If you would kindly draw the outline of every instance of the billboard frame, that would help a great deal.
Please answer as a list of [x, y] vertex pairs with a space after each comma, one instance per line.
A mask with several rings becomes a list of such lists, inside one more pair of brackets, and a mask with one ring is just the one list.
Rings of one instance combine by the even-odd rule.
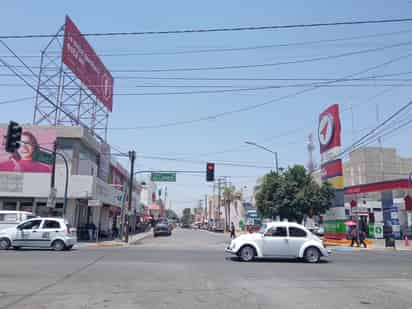
[[105, 105], [96, 96], [75, 74], [68, 66], [63, 63], [63, 46], [65, 25], [63, 24], [41, 52], [41, 56], [33, 118], [33, 125], [49, 125], [56, 126], [60, 125], [69, 126], [80, 126], [86, 129], [91, 135], [96, 137], [100, 142], [106, 142], [107, 138], [109, 115], [109, 111]]

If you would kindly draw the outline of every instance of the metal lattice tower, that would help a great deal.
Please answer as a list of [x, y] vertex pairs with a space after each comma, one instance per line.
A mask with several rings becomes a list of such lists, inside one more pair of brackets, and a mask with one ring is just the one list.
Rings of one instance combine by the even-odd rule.
[[307, 166], [308, 169], [311, 174], [316, 168], [316, 164], [314, 158], [313, 151], [314, 153], [315, 148], [313, 140], [313, 135], [311, 132], [308, 136], [307, 151], [308, 149], [309, 160]]
[[56, 34], [50, 41], [41, 53], [41, 60], [33, 119], [33, 125], [55, 125], [81, 126], [89, 130], [90, 133], [104, 143], [107, 139], [107, 132], [109, 115], [107, 109], [96, 97], [75, 75], [62, 61], [63, 40], [64, 26], [62, 26]]

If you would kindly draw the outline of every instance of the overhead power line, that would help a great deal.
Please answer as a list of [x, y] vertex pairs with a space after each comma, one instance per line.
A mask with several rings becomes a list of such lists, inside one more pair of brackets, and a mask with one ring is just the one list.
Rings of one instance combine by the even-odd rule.
[[[356, 55], [366, 54], [383, 51], [383, 50], [395, 48], [412, 45], [412, 41], [405, 41], [397, 43], [386, 45], [374, 48], [356, 50], [337, 54], [293, 60], [270, 63], [263, 63], [239, 65], [224, 65], [201, 67], [172, 68], [152, 69], [111, 69], [111, 72], [116, 73], [150, 73], [173, 72], [207, 71], [214, 70], [233, 70], [238, 69], [261, 68], [278, 66], [298, 64], [311, 63], [321, 61], [343, 58]], [[40, 69], [40, 66], [29, 66], [25, 65], [15, 65], [14, 69], [21, 68]]]
[[[172, 76], [168, 77], [148, 76], [124, 76], [120, 75], [115, 77], [116, 80], [162, 80], [170, 81], [168, 80], [189, 81], [329, 81], [339, 79], [339, 77], [318, 77], [320, 76], [303, 78], [302, 77], [278, 78], [269, 78], [261, 77], [257, 78], [249, 77], [180, 77]], [[388, 79], [385, 77], [390, 77], [406, 75], [412, 74], [412, 71], [406, 71], [404, 72], [398, 72], [394, 73], [382, 74], [371, 75], [363, 77], [346, 79], [345, 81], [369, 81], [373, 80], [390, 81], [411, 81], [412, 79]], [[14, 75], [4, 74], [0, 74], [0, 76], [8, 77]]]
[[[298, 91], [293, 93], [278, 97], [272, 99], [261, 103], [251, 105], [237, 109], [227, 111], [209, 115], [189, 120], [176, 121], [172, 122], [148, 126], [124, 127], [113, 127], [109, 129], [114, 130], [129, 130], [148, 129], [169, 127], [183, 125], [191, 124], [200, 122], [213, 120], [235, 114], [249, 111], [257, 109], [262, 107], [268, 105], [280, 102], [290, 98], [295, 97], [300, 95], [320, 88], [319, 84]], [[340, 79], [329, 81], [322, 84], [330, 84], [338, 82], [342, 80], [367, 73], [371, 71], [408, 58], [412, 56], [412, 53], [408, 53], [408, 54], [396, 57], [382, 63], [354, 73], [344, 76]]]
[[34, 100], [37, 97], [21, 97], [23, 98], [19, 98], [10, 100], [0, 101], [0, 105], [8, 104], [13, 103], [17, 103], [21, 102]]
[[[363, 20], [357, 20], [337, 22], [314, 23], [300, 24], [275, 25], [257, 26], [224, 27], [212, 28], [187, 29], [177, 30], [149, 31], [139, 31], [117, 32], [95, 32], [83, 33], [82, 36], [104, 37], [125, 36], [158, 35], [183, 34], [204, 33], [232, 32], [249, 31], [278, 30], [287, 29], [310, 28], [345, 26], [356, 25], [381, 24], [412, 22], [412, 18], [400, 18], [396, 19], [385, 19]], [[4, 35], [0, 36], [0, 39], [22, 39], [45, 38], [57, 37], [55, 34], [25, 34], [23, 35]], [[62, 34], [57, 36], [64, 36]]]
[[[354, 150], [355, 149], [359, 148], [363, 145], [369, 141], [374, 139], [375, 138], [379, 138], [379, 134], [384, 130], [388, 128], [387, 125], [399, 115], [412, 105], [412, 101], [411, 101], [404, 105], [393, 113], [387, 118], [367, 133], [354, 142], [348, 147], [347, 147], [335, 157], [339, 157]], [[395, 123], [393, 121], [392, 125]]]
[[[286, 43], [268, 44], [234, 47], [222, 47], [218, 48], [214, 47], [206, 47], [187, 50], [163, 51], [144, 51], [146, 52], [139, 51], [105, 52], [97, 54], [102, 57], [118, 57], [141, 56], [151, 56], [174, 55], [195, 54], [210, 53], [231, 52], [254, 51], [254, 50], [290, 47], [309, 46], [327, 43], [341, 42], [384, 37], [411, 33], [412, 30], [404, 30], [400, 31], [377, 33], [367, 35], [344, 37], [331, 39], [327, 39], [303, 41]], [[40, 58], [40, 55], [20, 55], [21, 58]], [[61, 54], [57, 50], [55, 54]], [[7, 58], [12, 56], [4, 55]]]
[[114, 69], [110, 72], [117, 73], [146, 73], [175, 72], [200, 71], [221, 70], [230, 70], [239, 69], [258, 68], [280, 66], [285, 65], [298, 64], [309, 63], [327, 60], [342, 58], [356, 55], [365, 54], [382, 51], [382, 50], [405, 46], [411, 45], [412, 41], [407, 41], [394, 44], [387, 45], [375, 48], [364, 49], [332, 55], [316, 57], [287, 61], [283, 61], [271, 63], [246, 64], [244, 65], [224, 65], [201, 67], [172, 68], [147, 69], [126, 69], [122, 70]]
[[[258, 91], [274, 89], [293, 88], [299, 88], [311, 86], [309, 84], [299, 85], [280, 85], [260, 87], [241, 88], [229, 89], [210, 90], [188, 91], [162, 92], [152, 92], [130, 93], [115, 93], [115, 96], [148, 96], [181, 95], [191, 95], [208, 94], [231, 93], [243, 92]], [[316, 87], [321, 88], [335, 88], [350, 87], [354, 88], [377, 87], [411, 87], [412, 84], [351, 84], [341, 85], [320, 85]]]

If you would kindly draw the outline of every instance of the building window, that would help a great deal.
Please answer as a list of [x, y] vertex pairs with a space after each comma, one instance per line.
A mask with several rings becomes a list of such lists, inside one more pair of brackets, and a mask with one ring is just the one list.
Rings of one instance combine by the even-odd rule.
[[17, 210], [17, 203], [15, 202], [4, 202], [3, 205], [3, 210], [6, 210], [13, 211]]

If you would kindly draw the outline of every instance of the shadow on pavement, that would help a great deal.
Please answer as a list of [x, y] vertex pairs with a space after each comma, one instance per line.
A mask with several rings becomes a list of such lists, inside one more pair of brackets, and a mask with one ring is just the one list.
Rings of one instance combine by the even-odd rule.
[[[240, 258], [236, 257], [227, 257], [226, 260], [230, 260], [234, 262], [245, 263], [257, 263], [255, 264], [262, 263], [282, 263], [297, 264], [295, 263], [302, 264], [308, 264], [302, 259], [291, 259], [273, 258], [255, 259], [255, 260], [248, 262], [243, 262]], [[321, 259], [318, 264], [327, 264], [332, 262], [328, 260]]]

